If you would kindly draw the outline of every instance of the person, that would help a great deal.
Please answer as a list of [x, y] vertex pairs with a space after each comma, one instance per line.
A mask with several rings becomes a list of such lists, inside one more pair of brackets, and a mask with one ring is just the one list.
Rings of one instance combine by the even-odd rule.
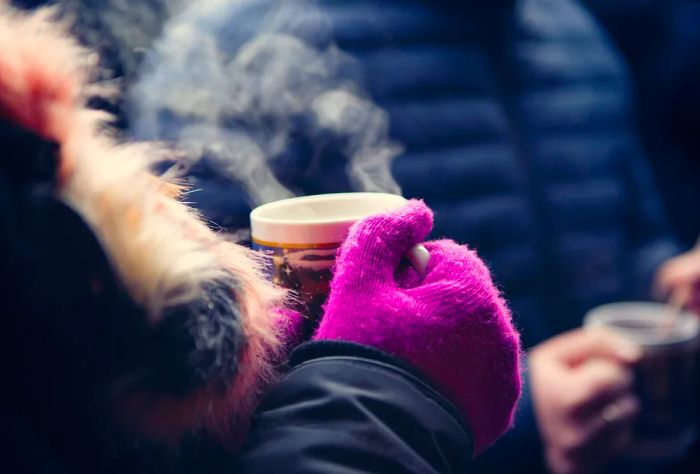
[[[424, 276], [406, 267], [394, 282], [394, 273], [403, 253], [425, 237], [431, 228], [431, 211], [417, 201], [391, 214], [371, 217], [356, 225], [341, 252], [339, 267], [343, 274], [333, 282], [330, 300], [314, 340], [297, 348], [288, 363], [289, 369], [271, 388], [256, 412], [246, 445], [235, 454], [222, 446], [216, 437], [189, 434], [173, 447], [144, 432], [125, 427], [129, 422], [105, 407], [102, 389], [113, 385], [122, 351], [134, 352], [130, 326], [118, 323], [139, 313], [136, 305], [112, 286], [117, 283], [103, 280], [104, 297], [97, 302], [81, 290], [98, 261], [107, 259], [80, 220], [53, 219], [64, 228], [50, 244], [29, 234], [6, 211], [15, 210], [5, 174], [0, 172], [1, 248], [5, 263], [0, 280], [17, 291], [1, 298], [3, 313], [13, 317], [4, 334], [10, 338], [3, 346], [3, 369], [14, 390], [1, 409], [0, 465], [15, 472], [108, 473], [136, 472], [187, 473], [203, 472], [278, 473], [281, 465], [287, 473], [319, 473], [348, 471], [414, 473], [471, 472], [472, 455], [477, 455], [509, 427], [520, 390], [519, 343], [508, 312], [485, 267], [472, 251], [449, 241], [427, 243], [432, 258]], [[82, 262], [62, 275], [59, 294], [51, 296], [50, 288], [22, 287], [26, 280], [5, 271], [14, 267], [18, 256], [5, 244], [17, 236], [22, 250], [47, 256], [25, 272], [55, 274], [67, 258], [53, 254], [58, 248]], [[51, 310], [38, 311], [21, 296], [30, 291], [35, 301], [52, 301]], [[97, 324], [79, 327], [97, 316], [120, 318], [107, 328]], [[28, 210], [41, 211], [46, 196], [35, 196]], [[29, 335], [47, 341], [42, 345], [25, 344]], [[54, 357], [49, 377], [42, 368], [49, 356]], [[115, 330], [130, 341], [126, 347], [115, 338]], [[41, 212], [22, 216], [34, 219], [50, 217]], [[47, 388], [52, 392], [51, 402], [41, 401]], [[109, 340], [108, 354], [98, 347]], [[57, 308], [70, 308], [70, 319]], [[51, 320], [61, 322], [59, 331]]]
[[[279, 381], [270, 373], [285, 361], [282, 344], [295, 336], [300, 318], [286, 310], [281, 293], [262, 277], [252, 252], [218, 237], [178, 199], [178, 189], [145, 169], [154, 147], [131, 148], [102, 136], [101, 121], [110, 119], [86, 108], [84, 92], [90, 88], [84, 59], [90, 55], [65, 35], [66, 25], [56, 23], [47, 9], [24, 15], [0, 3], [0, 13], [0, 163], [0, 312], [4, 317], [1, 365], [8, 387], [0, 407], [0, 465], [5, 472], [94, 473], [280, 472], [343, 472], [351, 470], [405, 472], [468, 472], [471, 461], [509, 428], [520, 391], [520, 342], [508, 309], [486, 267], [473, 250], [447, 240], [425, 242], [431, 256], [426, 270], [419, 272], [401, 262], [407, 251], [425, 240], [434, 224], [431, 210], [415, 199], [396, 211], [369, 217], [355, 225], [341, 249], [329, 300], [313, 340], [296, 350]], [[271, 386], [248, 432], [250, 411]]]
[[[555, 473], [580, 472], [598, 467], [624, 448], [638, 404], [631, 391], [631, 365], [639, 358], [639, 350], [614, 337], [599, 337], [578, 328], [586, 311], [609, 301], [651, 298], [656, 272], [664, 262], [681, 251], [670, 233], [637, 132], [628, 73], [619, 55], [592, 16], [579, 3], [570, 0], [428, 1], [415, 0], [372, 2], [320, 0], [316, 2], [277, 2], [253, 0], [218, 4], [214, 11], [184, 11], [156, 42], [141, 76], [148, 88], [134, 121], [150, 120], [145, 138], [173, 139], [205, 127], [213, 114], [224, 130], [265, 138], [269, 124], [284, 123], [285, 144], [266, 158], [278, 181], [301, 194], [345, 191], [353, 186], [346, 172], [349, 157], [344, 136], [336, 142], [310, 125], [308, 115], [280, 116], [298, 103], [275, 107], [292, 97], [310, 67], [309, 79], [314, 82], [317, 60], [297, 60], [265, 68], [265, 59], [287, 57], [266, 50], [253, 62], [262, 35], [291, 39], [320, 53], [341, 51], [334, 82], [362, 92], [387, 114], [390, 139], [404, 147], [390, 168], [406, 196], [423, 198], [435, 211], [435, 232], [473, 245], [487, 261], [511, 304], [526, 347], [530, 348], [524, 403], [514, 430], [481, 458], [481, 469], [501, 472], [544, 469], [544, 463]], [[242, 185], [210, 164], [217, 161], [207, 157], [191, 169], [188, 178], [201, 192], [191, 198], [207, 217], [225, 227], [246, 225], [249, 205]], [[279, 75], [289, 73], [292, 90], [276, 89], [241, 103], [239, 83], [228, 92], [215, 65], [218, 58], [225, 69], [241, 60], [261, 90]], [[206, 110], [189, 110], [183, 96], [200, 98]], [[241, 104], [254, 112], [250, 121], [235, 114]], [[185, 68], [183, 58], [198, 58], [198, 68]], [[203, 41], [182, 41], [190, 32]], [[284, 15], [275, 14], [285, 4]]]

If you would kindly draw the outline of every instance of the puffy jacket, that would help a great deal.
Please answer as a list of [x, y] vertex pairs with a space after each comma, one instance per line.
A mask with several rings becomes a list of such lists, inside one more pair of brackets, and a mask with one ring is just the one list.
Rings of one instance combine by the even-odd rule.
[[371, 348], [350, 343], [321, 341], [300, 346], [292, 355], [290, 372], [267, 395], [254, 419], [248, 443], [243, 452], [237, 472], [252, 473], [407, 473], [465, 474], [472, 471], [471, 452], [473, 448], [468, 426], [453, 406], [430, 386], [415, 370], [393, 357]]
[[[271, 390], [257, 411], [247, 444], [237, 458], [203, 445], [193, 450], [194, 457], [183, 454], [177, 465], [169, 465], [158, 457], [159, 451], [144, 451], [138, 463], [131, 466], [121, 458], [100, 472], [141, 474], [152, 473], [236, 473], [240, 474], [319, 473], [465, 474], [472, 472], [471, 455], [473, 447], [468, 427], [454, 407], [409, 367], [391, 356], [367, 347], [347, 343], [329, 342], [314, 342], [301, 347], [293, 355], [289, 372]], [[83, 464], [67, 462], [61, 451], [56, 451], [13, 411], [4, 409], [0, 411], [3, 429], [0, 435], [0, 465], [6, 472], [73, 474], [96, 472], [84, 456]], [[68, 424], [63, 430], [70, 444], [82, 435]], [[155, 456], [150, 463], [144, 461], [148, 452]]]
[[[300, 5], [287, 20], [274, 23], [274, 32], [292, 35], [321, 50], [334, 44], [355, 59], [342, 73], [357, 81], [372, 100], [389, 114], [391, 139], [405, 148], [393, 162], [393, 173], [407, 196], [424, 198], [436, 213], [436, 234], [471, 244], [488, 261], [511, 304], [527, 345], [532, 345], [557, 332], [578, 326], [586, 309], [613, 300], [648, 297], [650, 280], [659, 263], [677, 251], [665, 228], [663, 214], [635, 131], [630, 105], [630, 85], [624, 65], [591, 16], [577, 3], [569, 0], [432, 1], [348, 1], [288, 2], [247, 0], [198, 19], [197, 26], [216, 32], [218, 54], [232, 59], [245, 45], [271, 25], [270, 17], [281, 4]], [[279, 180], [301, 194], [341, 191], [351, 188], [335, 143], [326, 141], [319, 152], [313, 135], [300, 126], [272, 164]], [[190, 171], [193, 187], [202, 190], [190, 197], [215, 223], [246, 226], [249, 205], [241, 191], [202, 161]], [[193, 120], [166, 109], [158, 112], [163, 126], [175, 120]], [[185, 45], [190, 58], [207, 53], [203, 45]], [[207, 89], [207, 76], [196, 75], [198, 87]]]
[[700, 52], [700, 4], [693, 2], [618, 1], [586, 0], [587, 4], [608, 30], [630, 64], [637, 91], [641, 136], [650, 158], [653, 171], [669, 214], [670, 221], [680, 241], [686, 246], [694, 245], [700, 234], [700, 220], [693, 218], [697, 211], [697, 203], [700, 199], [700, 122], [697, 111], [700, 106], [700, 63], [697, 59]]

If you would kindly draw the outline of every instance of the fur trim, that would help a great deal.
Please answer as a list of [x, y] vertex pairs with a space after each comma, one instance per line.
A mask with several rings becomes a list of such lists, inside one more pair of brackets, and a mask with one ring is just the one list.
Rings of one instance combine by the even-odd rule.
[[56, 10], [51, 8], [39, 9], [30, 14], [21, 13], [11, 8], [3, 0], [0, 4], [0, 44], [2, 51], [0, 58], [0, 105], [2, 115], [46, 138], [62, 143], [74, 125], [64, 120], [75, 115], [75, 106], [80, 102], [81, 86], [88, 83], [90, 54], [67, 35], [68, 24], [56, 20]]
[[93, 53], [81, 47], [68, 36], [66, 24], [56, 19], [53, 9], [42, 9], [30, 14], [18, 13], [0, 0], [0, 114], [60, 144], [60, 197], [84, 218], [98, 237], [122, 281], [135, 301], [147, 309], [151, 325], [156, 325], [166, 308], [200, 297], [207, 283], [231, 275], [241, 287], [232, 289], [240, 306], [247, 343], [236, 380], [224, 397], [206, 397], [206, 390], [182, 405], [183, 410], [168, 410], [170, 416], [179, 412], [182, 429], [216, 425], [229, 418], [245, 419], [250, 413], [261, 383], [273, 376], [272, 364], [279, 346], [277, 312], [272, 310], [283, 302], [284, 294], [262, 277], [260, 262], [251, 251], [226, 241], [210, 230], [192, 210], [174, 198], [177, 188], [150, 173], [149, 168], [155, 160], [164, 158], [167, 152], [154, 145], [119, 145], [99, 131], [105, 115], [86, 109], [84, 97], [99, 87], [89, 85], [90, 64], [96, 64]]

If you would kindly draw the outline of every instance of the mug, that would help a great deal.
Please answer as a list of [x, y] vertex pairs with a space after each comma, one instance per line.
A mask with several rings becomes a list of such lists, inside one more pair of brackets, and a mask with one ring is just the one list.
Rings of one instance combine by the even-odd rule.
[[[352, 224], [365, 217], [399, 208], [408, 201], [399, 195], [379, 193], [337, 193], [292, 198], [265, 204], [255, 209], [250, 213], [252, 244], [253, 248], [271, 255], [270, 276], [274, 284], [294, 291], [298, 299], [298, 309], [306, 318], [306, 332], [312, 331], [320, 318], [323, 305], [328, 295], [337, 251], [347, 235]], [[418, 271], [424, 271], [428, 260], [428, 252], [421, 244], [411, 250], [407, 257]]]
[[698, 338], [700, 331], [700, 323], [697, 316], [687, 312], [681, 312], [667, 305], [648, 302], [622, 302], [599, 306], [585, 316], [584, 325], [589, 327], [600, 326], [607, 328], [638, 344], [643, 350], [642, 358], [633, 369], [635, 377], [635, 393], [641, 404], [640, 411], [634, 423], [632, 445], [625, 457], [673, 460], [682, 456], [696, 438], [697, 432], [697, 421], [696, 406], [698, 402], [696, 390], [698, 371], [697, 360]]

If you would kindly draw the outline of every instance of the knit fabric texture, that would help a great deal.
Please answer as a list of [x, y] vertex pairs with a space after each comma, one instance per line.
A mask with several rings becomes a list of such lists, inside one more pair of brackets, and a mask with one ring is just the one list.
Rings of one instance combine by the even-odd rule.
[[424, 275], [419, 274], [402, 259], [412, 247], [422, 242], [432, 229], [432, 212], [422, 201], [412, 200], [403, 207], [392, 212], [369, 217], [355, 224], [340, 250], [325, 312], [314, 340], [344, 340], [375, 347], [408, 361], [437, 386], [457, 407], [468, 421], [473, 432], [476, 455], [496, 440], [510, 426], [521, 386], [519, 364], [520, 348], [519, 335], [512, 325], [510, 312], [493, 283], [489, 271], [473, 250], [449, 240], [436, 241], [425, 244], [431, 256]]

